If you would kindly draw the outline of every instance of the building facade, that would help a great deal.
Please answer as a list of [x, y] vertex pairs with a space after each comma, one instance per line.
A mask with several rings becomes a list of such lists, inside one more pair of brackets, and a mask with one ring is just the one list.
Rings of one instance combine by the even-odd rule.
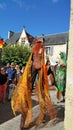
[[[66, 32], [67, 33], [62, 33], [58, 34], [48, 35], [47, 36], [43, 35], [36, 38], [39, 40], [42, 40], [44, 44], [46, 52], [46, 53], [49, 57], [49, 58], [53, 63], [55, 61], [56, 63], [59, 59], [59, 56], [60, 52], [65, 52], [65, 54], [67, 50], [68, 38], [68, 33]], [[14, 44], [12, 43], [19, 44], [30, 45], [31, 46], [35, 43], [33, 42], [36, 37], [34, 37], [28, 33], [27, 32], [24, 27], [21, 33], [15, 33], [11, 31], [8, 32], [8, 38], [5, 42], [8, 44]]]

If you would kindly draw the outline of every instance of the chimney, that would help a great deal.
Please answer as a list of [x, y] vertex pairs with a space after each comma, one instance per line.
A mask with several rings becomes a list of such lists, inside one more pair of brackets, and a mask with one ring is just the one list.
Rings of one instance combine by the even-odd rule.
[[14, 33], [13, 31], [8, 31], [8, 39], [12, 37]]

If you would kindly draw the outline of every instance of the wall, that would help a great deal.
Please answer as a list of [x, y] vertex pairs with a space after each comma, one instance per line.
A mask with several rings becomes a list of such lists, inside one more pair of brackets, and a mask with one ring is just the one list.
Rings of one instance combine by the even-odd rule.
[[66, 44], [62, 44], [64, 45], [54, 45], [53, 48], [53, 55], [51, 56], [49, 55], [50, 60], [54, 61], [58, 61], [60, 57], [60, 55], [59, 57], [60, 52], [65, 52], [66, 54]]
[[[24, 43], [29, 45], [28, 39], [26, 33], [25, 29], [24, 28], [21, 34], [20, 38], [18, 42], [19, 44], [23, 43], [24, 45]], [[25, 42], [22, 42], [22, 38], [24, 41]]]
[[70, 14], [71, 12], [70, 17], [70, 23], [69, 38], [68, 53], [67, 68], [67, 74], [66, 89], [66, 95], [65, 110], [65, 117], [64, 124], [65, 130], [73, 130], [73, 0], [71, 0], [71, 10]]

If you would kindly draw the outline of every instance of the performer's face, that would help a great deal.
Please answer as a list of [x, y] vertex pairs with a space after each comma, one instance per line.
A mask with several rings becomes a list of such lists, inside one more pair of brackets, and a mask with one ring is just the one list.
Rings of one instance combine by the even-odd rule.
[[41, 54], [43, 50], [44, 49], [40, 48], [38, 54]]
[[42, 43], [41, 42], [35, 43], [33, 47], [33, 51], [32, 49], [33, 53], [37, 54], [41, 54], [42, 53], [44, 48], [43, 47]]

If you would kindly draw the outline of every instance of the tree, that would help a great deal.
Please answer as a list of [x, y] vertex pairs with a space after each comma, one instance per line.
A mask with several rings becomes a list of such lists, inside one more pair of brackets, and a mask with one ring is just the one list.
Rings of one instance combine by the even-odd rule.
[[5, 46], [2, 51], [2, 58], [1, 58], [3, 65], [7, 65], [5, 64], [13, 62], [16, 64], [19, 64], [21, 67], [26, 65], [28, 59], [31, 52], [31, 47], [30, 47], [26, 45], [25, 46], [23, 45], [15, 44], [17, 45], [13, 44], [8, 44], [10, 45]]

